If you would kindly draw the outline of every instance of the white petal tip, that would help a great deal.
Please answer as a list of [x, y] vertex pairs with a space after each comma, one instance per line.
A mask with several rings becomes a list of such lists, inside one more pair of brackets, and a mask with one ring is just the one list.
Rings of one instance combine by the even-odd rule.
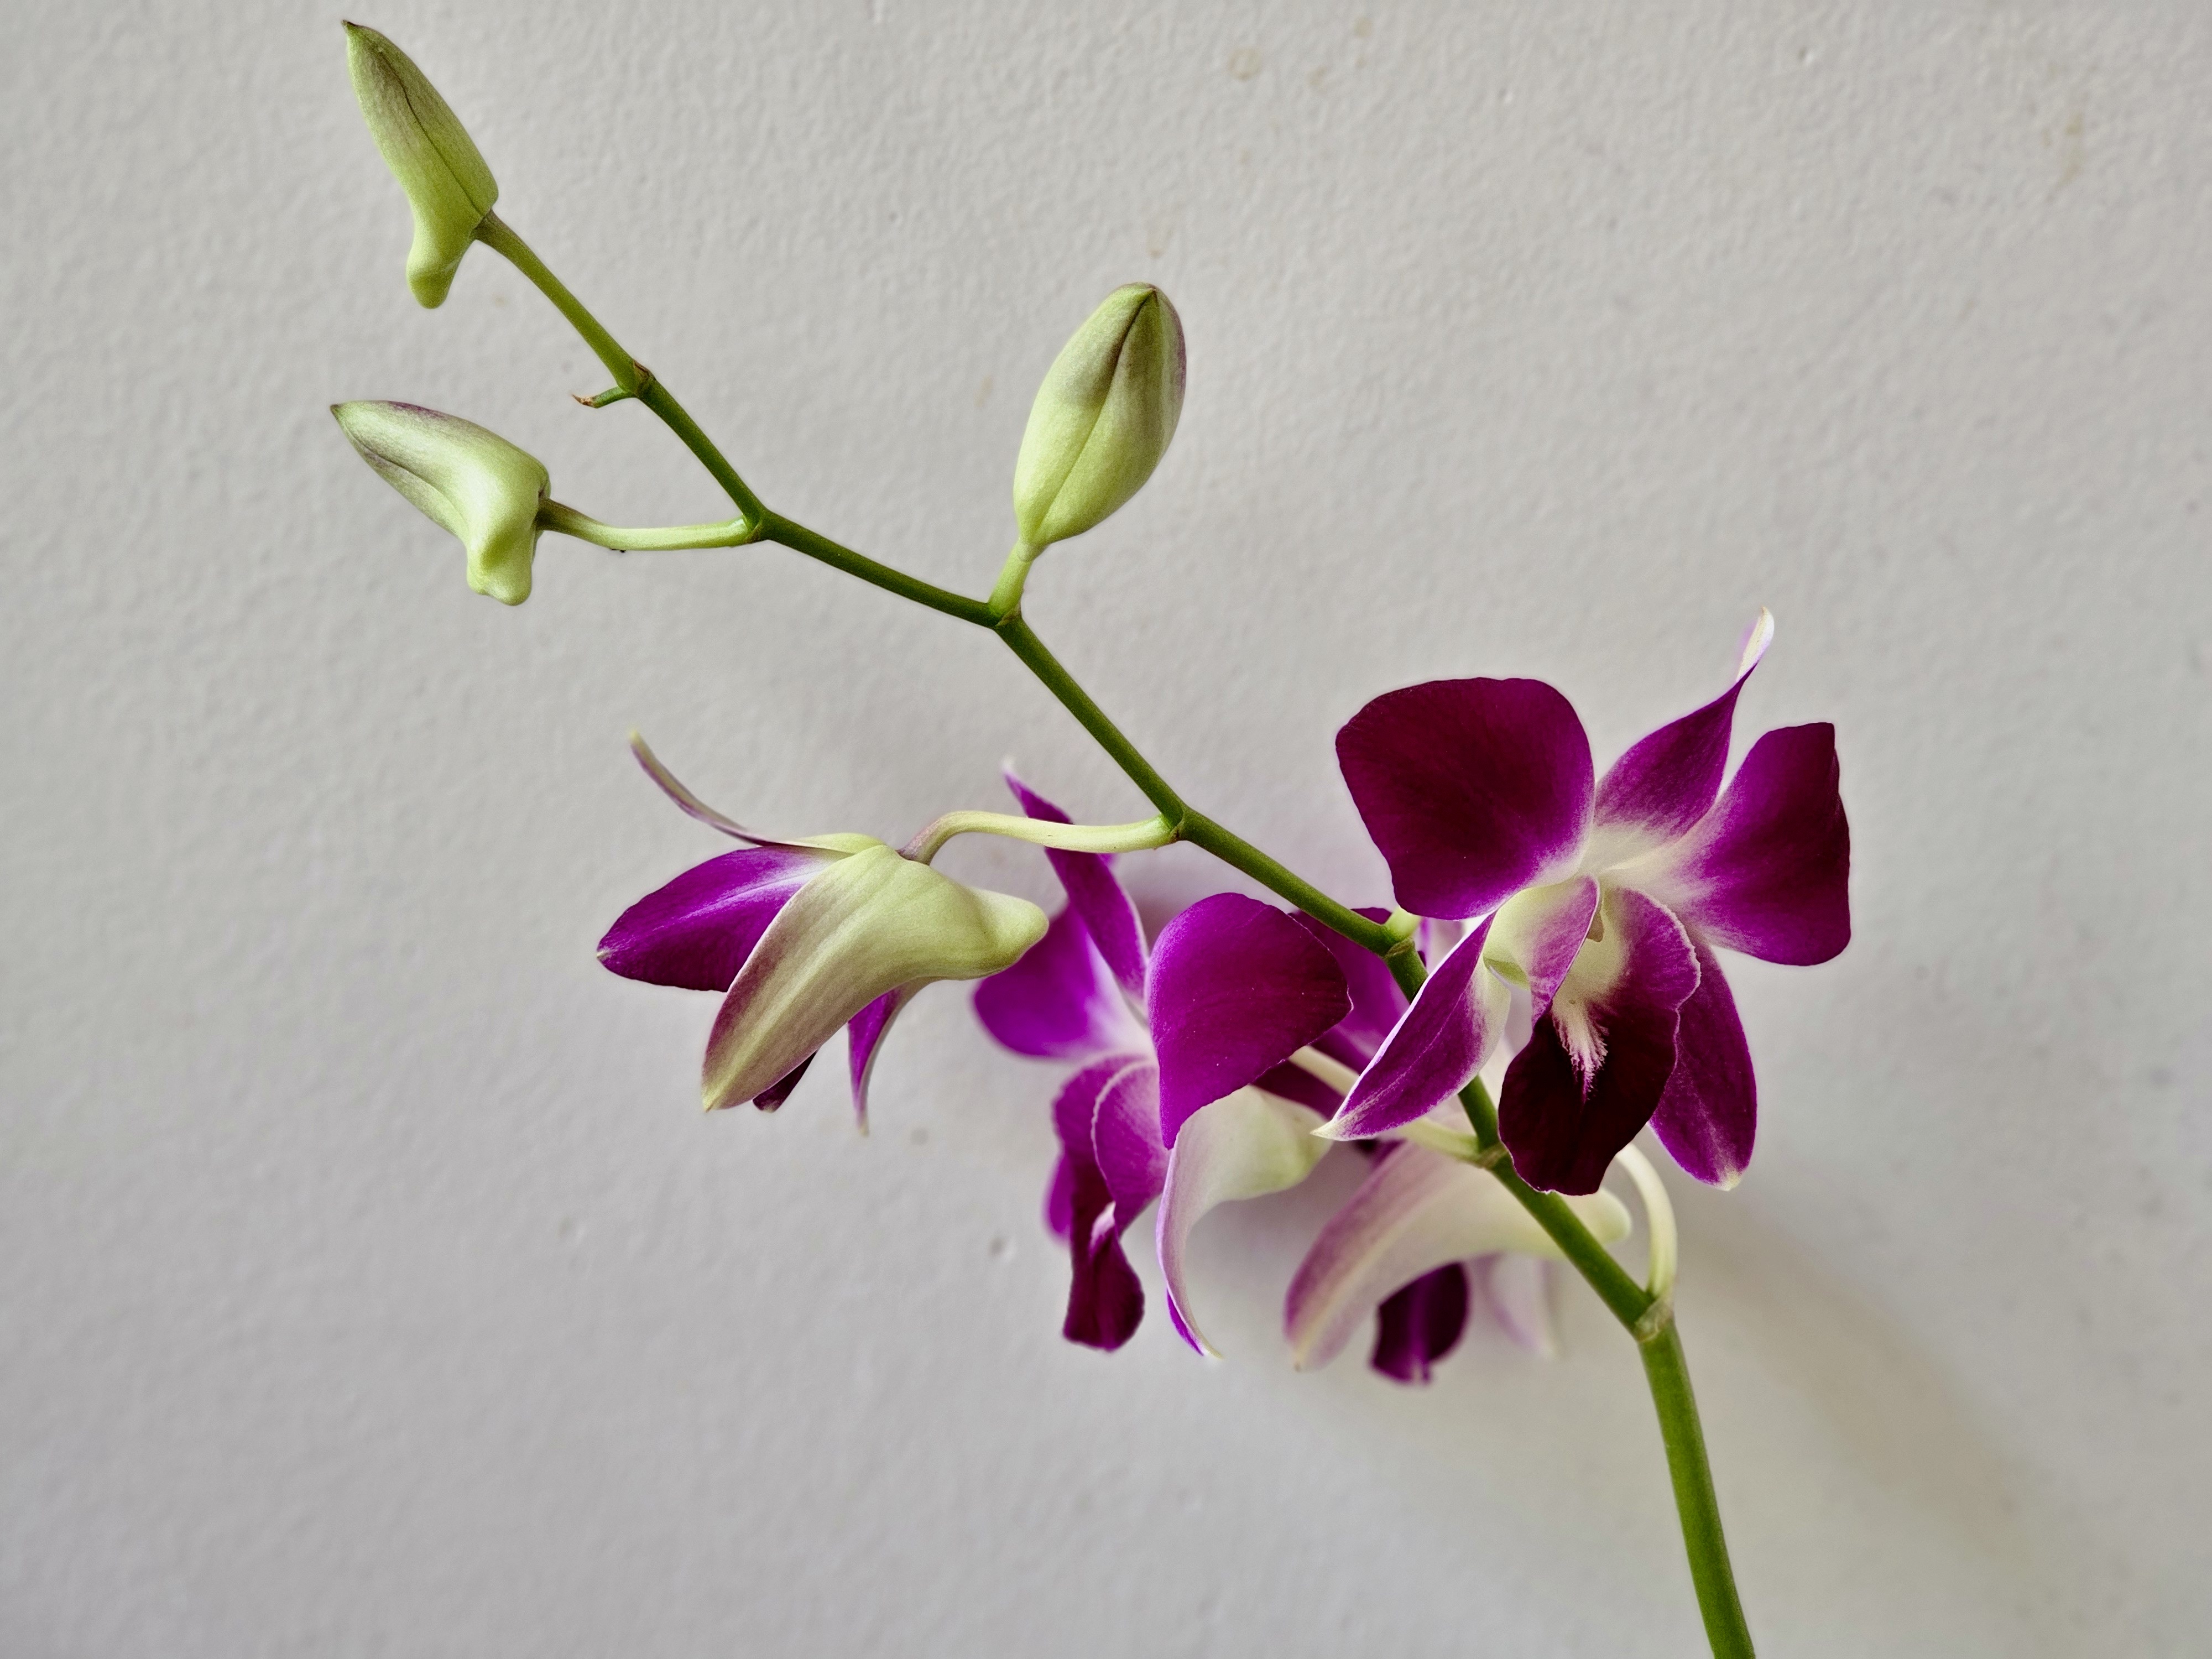
[[1737, 674], [1739, 679], [1757, 665], [1773, 638], [1775, 625], [1771, 612], [1763, 606], [1745, 637], [1740, 656]]

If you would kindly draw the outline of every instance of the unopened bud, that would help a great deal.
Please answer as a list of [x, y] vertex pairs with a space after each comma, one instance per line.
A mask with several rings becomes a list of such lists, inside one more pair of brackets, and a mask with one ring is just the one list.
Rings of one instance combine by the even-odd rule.
[[408, 198], [415, 219], [415, 235], [407, 262], [407, 278], [416, 301], [426, 308], [442, 304], [461, 259], [497, 198], [497, 186], [479, 151], [447, 104], [411, 60], [388, 39], [373, 29], [347, 22], [349, 73], [362, 112], [382, 156]]
[[1045, 378], [1033, 404], [1016, 465], [1013, 493], [1019, 536], [1033, 550], [1081, 533], [1111, 514], [1142, 486], [1166, 451], [1179, 418], [1185, 384], [1185, 348], [1179, 319], [1165, 295], [1150, 284], [1130, 284], [1110, 294], [1064, 347]]
[[468, 556], [468, 580], [472, 589], [511, 605], [522, 603], [531, 592], [532, 561], [539, 532], [537, 512], [550, 485], [545, 467], [525, 451], [472, 422], [428, 409], [397, 402], [356, 401], [332, 406], [332, 412], [352, 445], [374, 470], [422, 513], [462, 541]]

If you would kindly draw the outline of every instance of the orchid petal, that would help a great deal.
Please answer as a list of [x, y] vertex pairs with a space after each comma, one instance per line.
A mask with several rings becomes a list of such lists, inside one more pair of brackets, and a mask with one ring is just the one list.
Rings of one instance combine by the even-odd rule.
[[1410, 1006], [1347, 1095], [1342, 1108], [1322, 1132], [1335, 1140], [1370, 1138], [1410, 1123], [1460, 1090], [1477, 1073], [1496, 1041], [1506, 1009], [1505, 984], [1484, 968], [1483, 959], [1490, 922], [1486, 920], [1470, 932], [1425, 981]]
[[1717, 805], [1684, 839], [1622, 872], [1621, 879], [1650, 892], [1710, 942], [1781, 964], [1812, 965], [1832, 959], [1850, 942], [1850, 830], [1840, 799], [1832, 725], [1821, 723], [1769, 731], [1753, 746]]
[[1709, 811], [1718, 794], [1725, 769], [1735, 708], [1741, 691], [1773, 638], [1771, 615], [1763, 609], [1747, 637], [1734, 681], [1720, 696], [1639, 740], [1615, 763], [1598, 785], [1595, 800], [1595, 840], [1603, 846], [1590, 860], [1595, 868], [1624, 861], [1686, 834]]
[[747, 848], [718, 856], [693, 867], [626, 908], [597, 947], [601, 963], [616, 974], [654, 984], [726, 993], [752, 950], [787, 902], [837, 855], [811, 849]]
[[1593, 878], [1581, 877], [1518, 893], [1500, 908], [1492, 922], [1485, 954], [1492, 969], [1510, 978], [1518, 979], [1529, 993], [1532, 1010], [1538, 1012], [1547, 1007], [1590, 933], [1599, 906], [1600, 885]]
[[1192, 1231], [1201, 1217], [1223, 1202], [1267, 1195], [1297, 1185], [1307, 1176], [1328, 1147], [1311, 1133], [1321, 1121], [1318, 1112], [1246, 1087], [1206, 1105], [1188, 1118], [1170, 1155], [1155, 1235], [1172, 1322], [1185, 1340], [1201, 1354], [1217, 1357], [1191, 1317], [1184, 1253]]
[[1587, 942], [1546, 1015], [1535, 1018], [1530, 1037], [1507, 1069], [1499, 1103], [1499, 1129], [1519, 1175], [1538, 1188], [1575, 1194], [1594, 1193], [1614, 1157], [1650, 1119], [1674, 1069], [1680, 1008], [1698, 987], [1698, 961], [1680, 922], [1663, 908], [1632, 889], [1609, 892], [1601, 911], [1601, 935]]
[[1093, 1155], [1112, 1200], [1114, 1224], [1117, 1231], [1126, 1230], [1161, 1192], [1167, 1170], [1168, 1153], [1158, 1139], [1158, 1073], [1156, 1065], [1142, 1060], [1119, 1071], [1101, 1091], [1096, 1104], [1091, 1128]]
[[[1141, 926], [1135, 907], [1113, 872], [1110, 855], [1079, 854], [1048, 848], [1045, 855], [1069, 896], [1070, 903], [1115, 978], [1131, 998], [1143, 997], [1147, 956]], [[1008, 767], [1003, 776], [1028, 817], [1053, 823], [1073, 822], [1064, 811], [1029, 787]]]
[[1526, 1255], [1503, 1253], [1487, 1257], [1477, 1265], [1488, 1306], [1497, 1322], [1516, 1344], [1531, 1352], [1547, 1358], [1555, 1357], [1557, 1346], [1551, 1304], [1550, 1284], [1553, 1269], [1549, 1261]]
[[[1344, 975], [1352, 1000], [1351, 1011], [1314, 1044], [1318, 1049], [1356, 1071], [1364, 1065], [1407, 1009], [1407, 998], [1384, 958], [1302, 912], [1292, 912], [1291, 916], [1329, 950]], [[1386, 921], [1389, 913], [1376, 907], [1360, 907], [1356, 913], [1378, 924]]]
[[[1299, 1370], [1323, 1365], [1346, 1346], [1370, 1310], [1397, 1289], [1444, 1265], [1506, 1249], [1555, 1258], [1559, 1249], [1506, 1188], [1488, 1172], [1413, 1145], [1400, 1145], [1379, 1156], [1364, 1183], [1322, 1229], [1293, 1279], [1285, 1300], [1285, 1333]], [[1627, 1208], [1607, 1193], [1566, 1200], [1602, 1243], [1626, 1237], [1631, 1224]]]
[[1757, 1103], [1755, 1076], [1742, 1025], [1719, 964], [1701, 940], [1692, 935], [1700, 975], [1697, 989], [1680, 1008], [1675, 1065], [1650, 1122], [1658, 1139], [1685, 1171], [1703, 1182], [1724, 1188], [1734, 1187], [1750, 1161], [1756, 1132]]
[[1455, 1262], [1441, 1267], [1393, 1292], [1377, 1306], [1376, 1336], [1370, 1363], [1372, 1369], [1402, 1383], [1424, 1386], [1431, 1381], [1433, 1366], [1449, 1354], [1463, 1336], [1470, 1300], [1468, 1271], [1464, 1265]]
[[855, 1118], [863, 1133], [867, 1127], [868, 1091], [873, 1067], [882, 1042], [891, 1024], [911, 996], [909, 992], [896, 990], [888, 992], [868, 1005], [847, 1024], [849, 1079]]
[[1466, 919], [1488, 912], [1520, 889], [1571, 872], [1589, 828], [1595, 775], [1587, 736], [1566, 699], [1540, 681], [1474, 678], [1428, 683], [1383, 695], [1367, 704], [1338, 734], [1336, 745], [1341, 770], [1369, 834], [1388, 862], [1398, 903], [1419, 915]]
[[797, 849], [813, 848], [841, 853], [854, 852], [874, 843], [872, 837], [845, 834], [803, 838], [778, 838], [753, 832], [702, 801], [664, 764], [636, 730], [630, 732], [628, 740], [635, 758], [653, 783], [686, 815], [724, 834], [757, 846]]
[[810, 1053], [789, 1071], [751, 1099], [751, 1103], [763, 1113], [772, 1113], [779, 1109], [802, 1080], [815, 1056]]
[[1343, 975], [1331, 953], [1284, 912], [1240, 894], [1218, 894], [1199, 901], [1170, 921], [1156, 942], [1147, 992], [1148, 1023], [1159, 1058], [1162, 1141], [1172, 1147], [1183, 1124], [1198, 1109], [1252, 1082], [1344, 1018], [1352, 1006]]
[[996, 1042], [1016, 1053], [1039, 1058], [1082, 1060], [1106, 1053], [1139, 1051], [1149, 1046], [1149, 1041], [1078, 915], [1071, 907], [1053, 918], [1041, 942], [1008, 969], [978, 983], [972, 998], [979, 1019]]
[[976, 978], [1006, 968], [1042, 937], [1047, 925], [1042, 913], [1024, 900], [968, 888], [877, 842], [827, 866], [787, 902], [766, 930], [730, 987], [710, 1034], [702, 1079], [704, 1102], [710, 1110], [757, 1095], [883, 994], [945, 979]]
[[1069, 1340], [1111, 1350], [1125, 1343], [1141, 1322], [1144, 1295], [1119, 1242], [1119, 1229], [1114, 1225], [1112, 1194], [1095, 1157], [1093, 1133], [1099, 1101], [1117, 1079], [1145, 1062], [1138, 1056], [1118, 1055], [1083, 1066], [1062, 1085], [1053, 1105], [1054, 1123], [1063, 1152], [1047, 1200], [1047, 1225], [1070, 1247], [1071, 1282], [1063, 1334]]

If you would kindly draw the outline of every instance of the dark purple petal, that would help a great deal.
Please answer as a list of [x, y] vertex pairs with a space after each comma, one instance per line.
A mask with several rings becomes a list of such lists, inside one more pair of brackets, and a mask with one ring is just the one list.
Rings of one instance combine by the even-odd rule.
[[1685, 1171], [1707, 1184], [1731, 1188], [1748, 1165], [1755, 1137], [1757, 1107], [1755, 1079], [1745, 1034], [1720, 965], [1701, 939], [1691, 935], [1700, 972], [1698, 988], [1680, 1012], [1676, 1064], [1651, 1121], [1658, 1139]]
[[810, 1054], [764, 1091], [752, 1098], [752, 1103], [763, 1113], [771, 1113], [778, 1109], [787, 1099], [803, 1078], [815, 1056]]
[[1333, 1139], [1370, 1138], [1413, 1121], [1459, 1091], [1476, 1074], [1495, 1042], [1504, 1012], [1505, 987], [1481, 964], [1491, 922], [1486, 918], [1467, 934], [1423, 984], [1412, 1004], [1352, 1088], [1327, 1131]]
[[1052, 920], [1043, 939], [1011, 967], [979, 982], [972, 997], [980, 1020], [996, 1041], [1016, 1053], [1039, 1058], [1084, 1060], [1108, 1053], [1143, 1049], [1146, 1042], [1133, 1014], [1072, 907]]
[[1171, 1147], [1183, 1122], [1200, 1109], [1246, 1085], [1334, 1026], [1352, 1010], [1345, 978], [1331, 952], [1282, 911], [1239, 894], [1218, 894], [1200, 901], [1170, 921], [1156, 942], [1147, 994], [1150, 1029], [1159, 1059], [1162, 1140]]
[[[1662, 907], [1632, 890], [1610, 894], [1603, 912], [1605, 951], [1589, 950], [1545, 1017], [1535, 1019], [1530, 1038], [1507, 1070], [1499, 1103], [1500, 1130], [1516, 1170], [1535, 1188], [1570, 1194], [1595, 1193], [1613, 1158], [1651, 1118], [1674, 1066], [1680, 1006], [1697, 988], [1698, 961], [1680, 924]], [[1601, 956], [1610, 963], [1603, 979], [1585, 991], [1577, 985], [1589, 957]]]
[[[1134, 905], [1113, 873], [1111, 856], [1046, 849], [1046, 855], [1069, 897], [1072, 909], [1080, 919], [1113, 975], [1133, 999], [1143, 997], [1147, 957], [1141, 927]], [[1066, 812], [1030, 789], [1009, 769], [1004, 778], [1028, 817], [1054, 823], [1071, 823]]]
[[848, 1023], [848, 1068], [854, 1107], [857, 1121], [864, 1130], [866, 1127], [868, 1088], [873, 1066], [881, 1042], [906, 1000], [906, 994], [895, 990], [874, 1000]]
[[1092, 1133], [1094, 1158], [1112, 1200], [1115, 1231], [1125, 1231], [1140, 1212], [1159, 1195], [1167, 1172], [1168, 1152], [1159, 1141], [1158, 1072], [1150, 1061], [1137, 1061], [1119, 1071], [1100, 1093], [1095, 1110]]
[[1094, 1164], [1072, 1162], [1073, 1183], [1069, 1243], [1072, 1274], [1063, 1335], [1071, 1341], [1110, 1352], [1126, 1343], [1140, 1324], [1144, 1308], [1143, 1291], [1121, 1248], [1119, 1232], [1110, 1220], [1111, 1200], [1104, 1182]]
[[1633, 878], [1710, 942], [1781, 964], [1813, 965], [1836, 957], [1849, 943], [1849, 830], [1840, 799], [1832, 725], [1820, 723], [1769, 732], [1754, 744], [1715, 808], [1681, 842], [1662, 855], [1653, 876]]
[[1389, 693], [1368, 703], [1337, 735], [1340, 766], [1368, 831], [1389, 866], [1397, 902], [1417, 915], [1465, 918], [1486, 913], [1522, 888], [1571, 867], [1589, 827], [1595, 775], [1587, 737], [1567, 700], [1540, 681], [1474, 678], [1432, 682]]
[[[1407, 999], [1383, 958], [1301, 912], [1291, 912], [1291, 917], [1328, 948], [1345, 975], [1352, 1000], [1351, 1012], [1313, 1045], [1355, 1071], [1362, 1067], [1404, 1012]], [[1375, 907], [1360, 907], [1357, 914], [1378, 923], [1387, 921], [1389, 913]]]
[[684, 988], [726, 992], [751, 950], [779, 911], [810, 878], [822, 870], [831, 854], [772, 847], [740, 848], [695, 866], [625, 909], [599, 943], [598, 954], [606, 968], [626, 977]]
[[1706, 813], [1718, 794], [1726, 764], [1735, 708], [1741, 691], [1771, 638], [1771, 619], [1763, 610], [1746, 641], [1734, 682], [1719, 697], [1642, 738], [1612, 766], [1597, 787], [1595, 817], [1600, 836], [1620, 842], [1617, 855], [1626, 856], [1684, 835]]
[[1464, 1333], [1469, 1305], [1469, 1282], [1464, 1264], [1450, 1263], [1413, 1281], [1383, 1300], [1377, 1307], [1378, 1324], [1370, 1364], [1374, 1370], [1402, 1383], [1420, 1385], [1431, 1382], [1432, 1368], [1456, 1346]]

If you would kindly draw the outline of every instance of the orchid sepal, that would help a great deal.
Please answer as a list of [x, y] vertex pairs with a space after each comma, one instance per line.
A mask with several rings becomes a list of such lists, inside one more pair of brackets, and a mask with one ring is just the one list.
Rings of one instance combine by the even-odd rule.
[[467, 420], [412, 404], [380, 400], [357, 400], [331, 406], [331, 411], [349, 441], [368, 465], [427, 517], [461, 541], [468, 557], [468, 581], [472, 589], [511, 606], [530, 597], [533, 557], [541, 528], [538, 514], [550, 485], [544, 465], [513, 443]]

